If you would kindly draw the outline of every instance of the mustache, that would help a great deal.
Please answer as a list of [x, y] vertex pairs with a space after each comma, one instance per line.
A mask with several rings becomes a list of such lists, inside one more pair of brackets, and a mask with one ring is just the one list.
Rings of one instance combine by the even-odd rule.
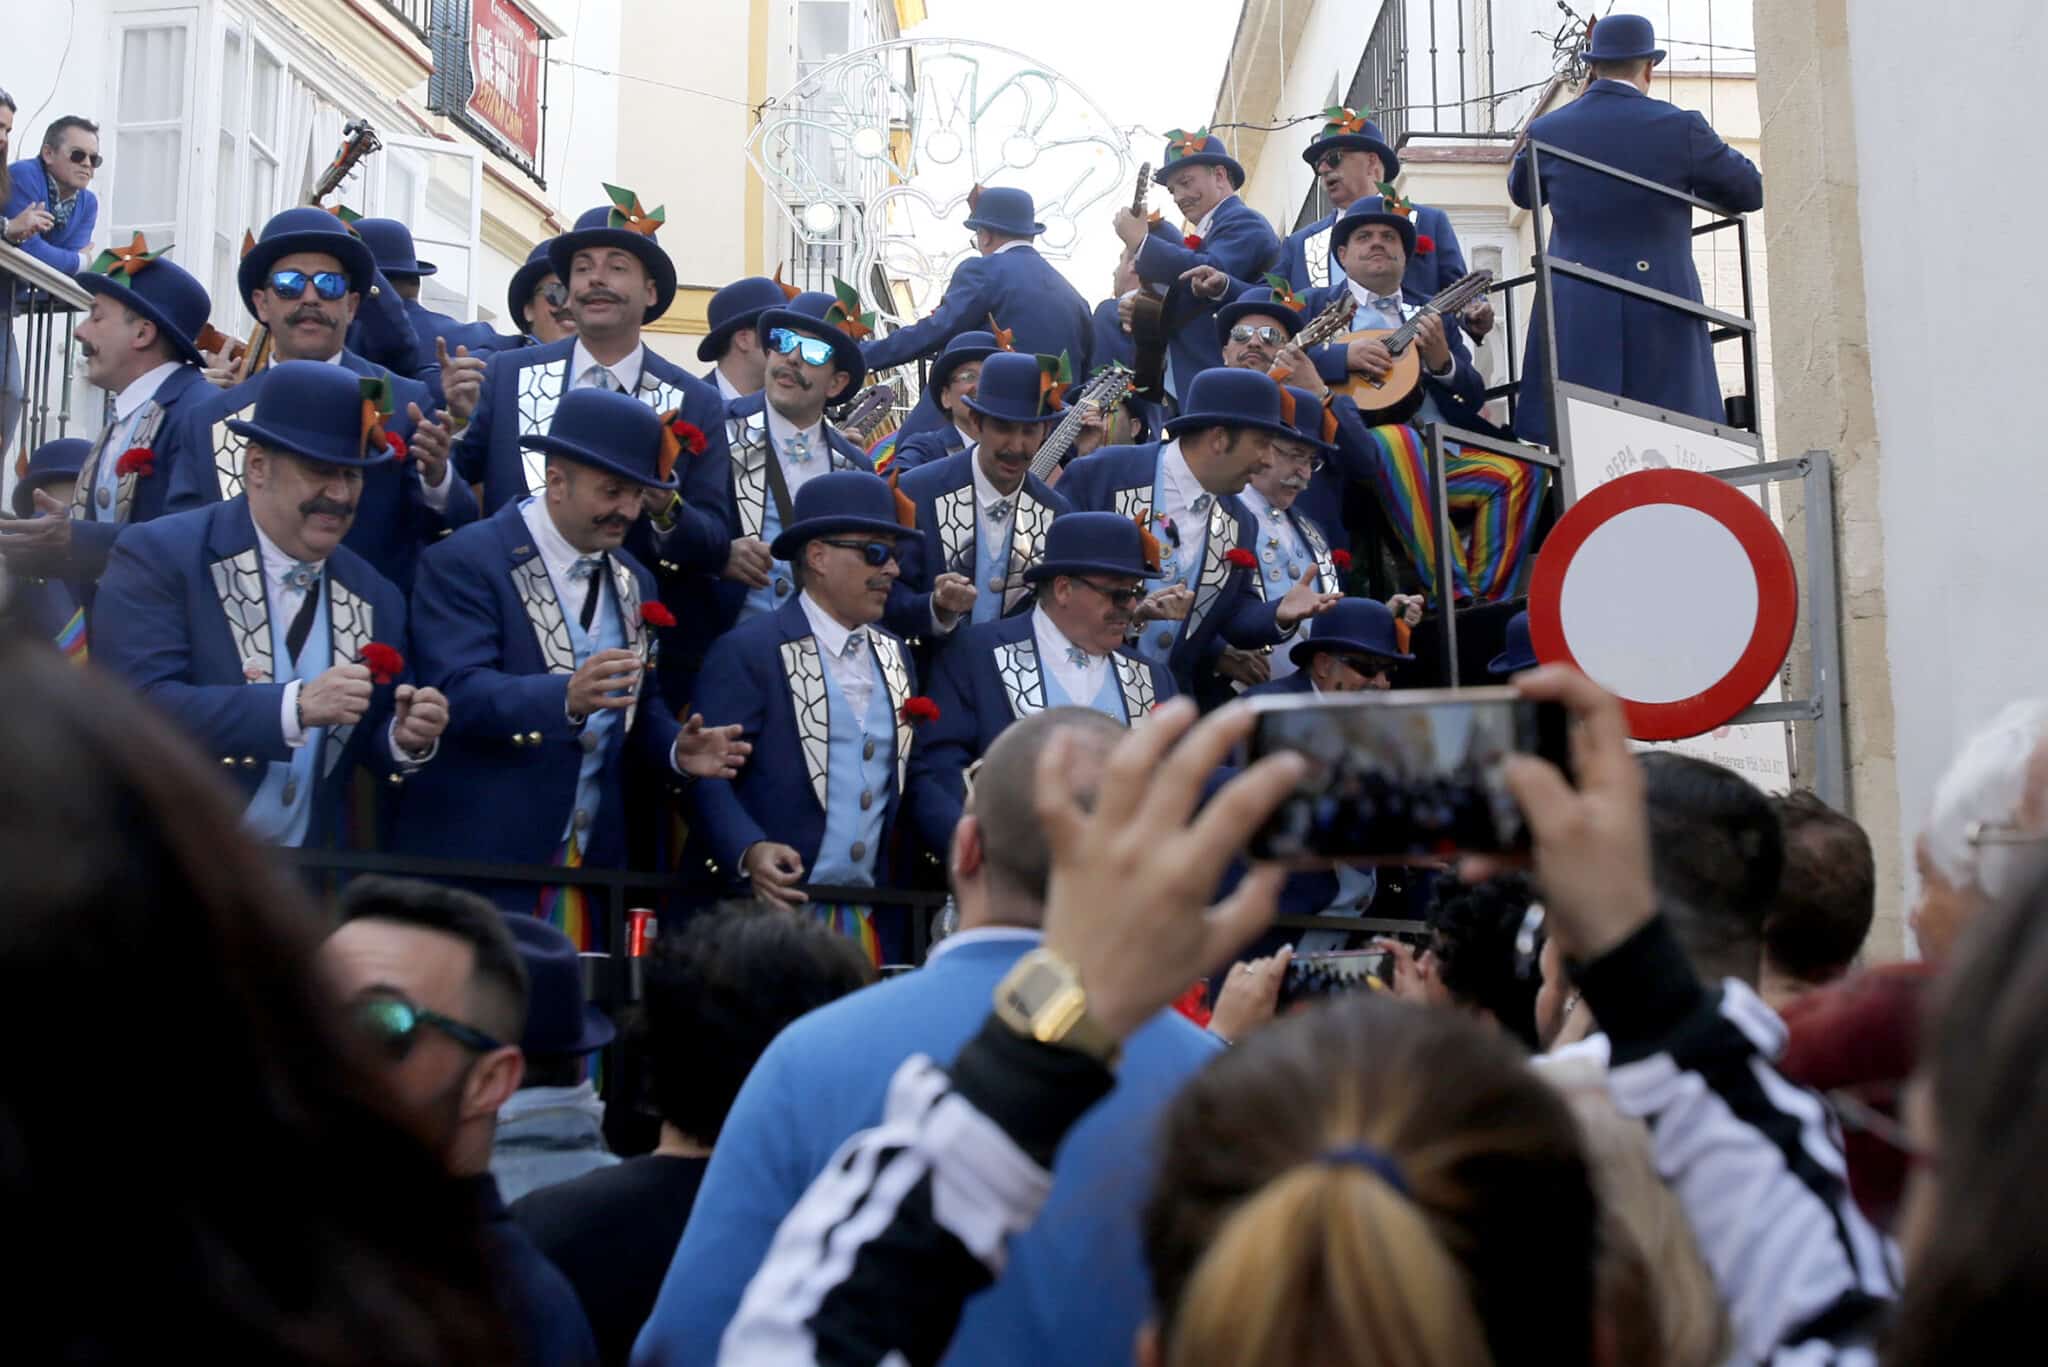
[[1279, 483], [1282, 488], [1297, 491], [1305, 490], [1309, 486], [1310, 480], [1301, 476], [1289, 475], [1280, 478]]
[[623, 514], [613, 513], [594, 519], [593, 525], [598, 528], [618, 530], [622, 532], [629, 528], [632, 520]]
[[356, 506], [352, 503], [346, 503], [323, 496], [317, 496], [301, 503], [298, 508], [301, 515], [308, 518], [318, 515], [328, 515], [340, 518], [348, 518], [353, 516]]
[[887, 592], [893, 585], [895, 577], [883, 575], [870, 576], [866, 582], [866, 586], [869, 591], [880, 592]]
[[82, 357], [88, 360], [96, 358], [99, 354], [99, 348], [82, 338], [77, 338], [76, 343]]
[[624, 296], [603, 286], [592, 286], [576, 296], [574, 302], [584, 304], [608, 302], [621, 304], [625, 303]]
[[324, 326], [333, 327], [333, 322], [316, 305], [306, 304], [294, 309], [287, 318], [287, 326], [295, 326], [303, 322], [316, 322]]
[[788, 378], [802, 389], [807, 391], [815, 388], [815, 383], [800, 367], [783, 362], [774, 367], [776, 375]]

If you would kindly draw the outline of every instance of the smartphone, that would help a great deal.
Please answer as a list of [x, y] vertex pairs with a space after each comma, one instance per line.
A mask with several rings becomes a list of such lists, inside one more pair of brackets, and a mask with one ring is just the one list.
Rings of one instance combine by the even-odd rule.
[[1466, 854], [1525, 855], [1530, 833], [1502, 777], [1502, 762], [1510, 753], [1534, 753], [1558, 765], [1570, 780], [1566, 714], [1560, 704], [1531, 701], [1504, 687], [1268, 697], [1252, 700], [1257, 714], [1245, 761], [1282, 751], [1300, 752], [1313, 761], [1308, 775], [1250, 841], [1251, 856], [1309, 869], [1337, 863], [1396, 863]]
[[1390, 990], [1393, 976], [1392, 955], [1386, 950], [1371, 949], [1355, 951], [1335, 951], [1297, 955], [1290, 960], [1276, 1001], [1280, 1007], [1353, 991]]

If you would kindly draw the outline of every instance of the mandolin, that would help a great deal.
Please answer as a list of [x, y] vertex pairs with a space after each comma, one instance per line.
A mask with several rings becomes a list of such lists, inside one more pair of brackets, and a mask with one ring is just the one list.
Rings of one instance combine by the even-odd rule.
[[1029, 474], [1042, 481], [1049, 481], [1077, 440], [1088, 410], [1107, 412], [1134, 388], [1135, 373], [1119, 364], [1113, 364], [1093, 379], [1077, 401], [1072, 405], [1033, 457]]
[[864, 448], [873, 440], [885, 417], [893, 407], [898, 397], [893, 384], [881, 383], [869, 387], [852, 400], [845, 415], [833, 424], [840, 432]]
[[1431, 299], [1397, 329], [1364, 329], [1332, 339], [1344, 345], [1356, 340], [1381, 340], [1394, 361], [1391, 370], [1376, 378], [1354, 370], [1346, 382], [1332, 387], [1353, 399], [1368, 427], [1404, 423], [1414, 416], [1424, 402], [1423, 373], [1419, 350], [1413, 345], [1420, 322], [1430, 315], [1453, 317], [1491, 285], [1494, 274], [1489, 270], [1473, 271]]

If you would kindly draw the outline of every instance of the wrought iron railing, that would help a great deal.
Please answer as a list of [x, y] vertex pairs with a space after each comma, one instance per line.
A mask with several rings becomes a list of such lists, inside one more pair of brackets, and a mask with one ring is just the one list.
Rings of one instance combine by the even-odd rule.
[[402, 21], [424, 40], [428, 35], [434, 0], [381, 0], [383, 7]]
[[0, 402], [15, 418], [12, 454], [24, 455], [43, 443], [67, 435], [73, 384], [73, 328], [77, 314], [90, 308], [90, 297], [71, 280], [20, 249], [0, 242]]

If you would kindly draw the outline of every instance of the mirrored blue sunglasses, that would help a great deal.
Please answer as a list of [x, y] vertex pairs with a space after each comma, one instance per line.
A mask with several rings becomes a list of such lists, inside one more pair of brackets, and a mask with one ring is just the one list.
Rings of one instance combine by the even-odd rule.
[[768, 337], [769, 344], [776, 352], [786, 355], [796, 351], [804, 363], [815, 366], [821, 366], [830, 362], [834, 355], [833, 345], [828, 340], [806, 337], [790, 329], [777, 328], [771, 330]]
[[309, 275], [298, 270], [278, 270], [270, 276], [268, 284], [270, 291], [282, 299], [295, 300], [302, 296], [309, 282], [320, 298], [331, 301], [341, 299], [350, 289], [347, 275], [336, 272], [320, 272]]

